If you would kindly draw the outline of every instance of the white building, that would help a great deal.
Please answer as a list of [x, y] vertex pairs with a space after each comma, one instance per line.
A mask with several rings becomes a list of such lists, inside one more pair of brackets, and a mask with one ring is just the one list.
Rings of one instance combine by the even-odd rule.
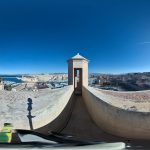
[[2, 82], [0, 82], [0, 90], [4, 90], [4, 83]]

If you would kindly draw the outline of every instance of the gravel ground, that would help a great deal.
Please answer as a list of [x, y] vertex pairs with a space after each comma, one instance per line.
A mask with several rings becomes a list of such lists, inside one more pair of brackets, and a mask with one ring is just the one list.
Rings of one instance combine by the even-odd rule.
[[150, 90], [143, 91], [129, 92], [125, 92], [113, 91], [103, 90], [95, 88], [100, 98], [110, 104], [120, 108], [132, 111], [145, 112], [150, 112]]

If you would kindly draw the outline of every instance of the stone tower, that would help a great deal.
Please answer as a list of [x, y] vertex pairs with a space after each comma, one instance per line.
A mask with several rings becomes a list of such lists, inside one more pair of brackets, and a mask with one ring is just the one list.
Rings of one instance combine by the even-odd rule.
[[78, 53], [78, 54], [73, 57], [72, 58], [68, 60], [68, 84], [70, 85], [74, 85], [75, 93], [80, 93], [78, 94], [82, 93], [82, 86], [88, 86], [88, 63], [89, 61]]

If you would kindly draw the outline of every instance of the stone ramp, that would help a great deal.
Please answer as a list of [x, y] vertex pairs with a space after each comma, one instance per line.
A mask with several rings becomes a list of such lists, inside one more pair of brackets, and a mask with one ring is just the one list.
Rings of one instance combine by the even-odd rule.
[[121, 139], [112, 135], [106, 133], [102, 130], [94, 123], [89, 114], [86, 108], [84, 103], [83, 98], [82, 96], [78, 96], [74, 95], [74, 101], [75, 101], [70, 119], [67, 124], [65, 128], [61, 131], [61, 133], [66, 134], [72, 135], [77, 139], [84, 140], [101, 141], [120, 141]]

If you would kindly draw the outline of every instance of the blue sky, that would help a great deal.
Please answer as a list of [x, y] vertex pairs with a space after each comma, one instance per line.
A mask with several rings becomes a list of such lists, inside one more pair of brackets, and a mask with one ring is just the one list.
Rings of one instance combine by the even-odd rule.
[[29, 73], [42, 73], [63, 72], [67, 72], [67, 65], [66, 60], [79, 52], [82, 55], [90, 60], [89, 68], [89, 72], [112, 73], [139, 72], [150, 71], [150, 0], [12, 0], [4, 0], [0, 2], [0, 74]]

